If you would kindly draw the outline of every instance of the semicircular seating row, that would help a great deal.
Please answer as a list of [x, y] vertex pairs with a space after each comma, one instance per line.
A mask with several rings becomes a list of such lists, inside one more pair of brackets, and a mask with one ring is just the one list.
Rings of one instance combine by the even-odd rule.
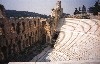
[[95, 19], [79, 19], [65, 18], [64, 20], [64, 18], [60, 20], [58, 24], [57, 30], [60, 31], [59, 37], [58, 38], [54, 47], [55, 47], [51, 52], [45, 55], [39, 61], [49, 61], [47, 60], [52, 61], [100, 61], [100, 21]]

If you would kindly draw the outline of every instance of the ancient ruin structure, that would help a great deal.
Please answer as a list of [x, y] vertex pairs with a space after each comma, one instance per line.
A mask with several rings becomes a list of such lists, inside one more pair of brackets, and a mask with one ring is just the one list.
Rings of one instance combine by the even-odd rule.
[[[50, 44], [54, 43], [52, 41], [52, 37], [54, 34], [56, 30], [56, 27], [59, 20], [60, 19], [63, 12], [63, 9], [61, 7], [61, 1], [58, 1], [56, 5], [57, 5], [56, 8], [53, 9], [52, 12], [51, 18], [43, 19], [45, 18], [35, 17], [36, 18], [31, 17], [27, 17], [23, 18], [25, 17], [16, 18], [12, 17], [9, 19], [8, 20], [5, 14], [5, 11], [3, 10], [5, 10], [3, 5], [0, 5], [0, 61], [2, 61], [7, 60], [13, 56], [13, 58], [16, 54], [18, 55], [24, 50], [27, 48], [32, 46], [33, 45], [38, 44], [42, 45], [40, 44]], [[8, 61], [13, 61], [12, 59]], [[16, 61], [18, 60], [13, 60]]]
[[88, 63], [93, 64], [100, 64], [100, 21], [96, 19], [84, 19], [68, 18], [62, 18], [62, 20], [61, 18], [58, 26], [57, 31], [60, 31], [59, 35], [54, 46], [54, 48], [49, 48], [49, 47], [47, 48], [40, 54], [31, 60], [33, 62], [52, 62], [59, 61], [63, 63], [63, 62], [73, 64], [90, 64]]
[[54, 23], [53, 23], [55, 31], [56, 31], [56, 28], [59, 20], [62, 16], [63, 12], [63, 8], [61, 8], [61, 1], [57, 1], [55, 8], [53, 8], [51, 13], [51, 17], [54, 18]]
[[[3, 5], [0, 5], [0, 57], [1, 55], [0, 60], [8, 59], [7, 58], [9, 53], [12, 53], [11, 49], [12, 49], [14, 43], [16, 43], [14, 41], [16, 37], [16, 35], [14, 34], [16, 34], [14, 30], [13, 29], [12, 25], [11, 24], [5, 16], [4, 10], [5, 12], [5, 10]], [[12, 46], [12, 47], [11, 47], [11, 46]]]
[[[100, 64], [100, 20], [96, 19], [97, 18], [92, 19], [82, 18], [72, 17], [74, 18], [60, 18], [60, 20], [58, 22], [56, 30], [58, 32], [60, 32], [54, 46], [54, 48], [47, 47], [43, 52], [36, 56], [30, 61], [32, 62], [55, 62], [55, 60], [57, 64], [61, 63], [62, 64]], [[85, 12], [87, 10], [83, 10], [85, 14]], [[83, 7], [84, 9], [84, 6]]]
[[[14, 57], [20, 56], [23, 51], [25, 50], [27, 51], [23, 53], [31, 55], [30, 51], [29, 49], [27, 50], [28, 47], [32, 47], [32, 51], [33, 52], [35, 53], [35, 51], [36, 50], [39, 49], [35, 46], [39, 47], [35, 44], [44, 45], [51, 45], [46, 48], [40, 53], [36, 52], [36, 55], [33, 59], [29, 60], [29, 61], [33, 62], [42, 61], [40, 62], [59, 61], [76, 62], [80, 62], [78, 63], [85, 62], [90, 62], [91, 64], [91, 61], [95, 63], [96, 62], [100, 62], [100, 20], [99, 20], [95, 18], [89, 18], [86, 16], [87, 14], [85, 6], [83, 6], [82, 11], [79, 7], [79, 10], [76, 9], [76, 12], [80, 11], [82, 12], [78, 15], [76, 14], [74, 17], [70, 18], [62, 18], [63, 16], [63, 9], [61, 6], [61, 1], [57, 1], [56, 7], [52, 9], [51, 17], [46, 19], [39, 17], [27, 17], [13, 18], [7, 19], [5, 13], [4, 8], [1, 4], [0, 7], [0, 61], [4, 61], [9, 59], [12, 58], [12, 59], [8, 61], [21, 61], [21, 60], [14, 60], [12, 57], [16, 56]], [[98, 10], [98, 15], [96, 16], [100, 18], [100, 13]], [[37, 49], [34, 50], [33, 49], [35, 48]], [[42, 46], [40, 49], [43, 48]]]

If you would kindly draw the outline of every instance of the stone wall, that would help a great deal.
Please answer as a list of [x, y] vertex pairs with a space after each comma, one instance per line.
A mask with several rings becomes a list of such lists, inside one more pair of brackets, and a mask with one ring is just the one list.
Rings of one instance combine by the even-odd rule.
[[52, 9], [51, 16], [53, 19], [54, 17], [53, 27], [54, 25], [54, 33], [56, 30], [56, 28], [58, 24], [59, 19], [62, 17], [63, 12], [63, 8], [61, 8], [61, 1], [57, 1], [56, 6], [56, 7]]
[[36, 17], [37, 18], [27, 17], [15, 18], [11, 17], [10, 19], [7, 19], [4, 11], [5, 10], [3, 6], [4, 5], [0, 5], [0, 59], [1, 57], [0, 61], [8, 59], [8, 57], [9, 57], [15, 54], [18, 54], [24, 50], [25, 48], [30, 47], [33, 45], [38, 44], [52, 44], [52, 37], [56, 31], [56, 29], [58, 22], [62, 15], [63, 11], [63, 9], [61, 7], [61, 1], [58, 1], [56, 5], [56, 7], [53, 11], [52, 9], [52, 14], [54, 14], [50, 17], [52, 18], [47, 18], [47, 19]]
[[[13, 36], [9, 34], [8, 32], [9, 36], [4, 35], [6, 34], [2, 34], [0, 35], [1, 37], [1, 41], [0, 39], [1, 43], [0, 42], [1, 46], [0, 48], [6, 47], [5, 48], [9, 51], [7, 51], [6, 55], [17, 53], [19, 53], [25, 49], [26, 48], [31, 46], [35, 44], [39, 44], [40, 42], [40, 46], [42, 44], [49, 43], [50, 39], [49, 37], [51, 36], [47, 34], [49, 32], [44, 28], [49, 26], [45, 24], [48, 24], [46, 19], [40, 18], [30, 18], [32, 19], [26, 18], [22, 18], [14, 19], [16, 18], [12, 18], [8, 20], [10, 21], [9, 22], [11, 26], [12, 27], [8, 26], [6, 26], [11, 28], [10, 32], [14, 33], [14, 35]], [[7, 37], [9, 39], [5, 40], [7, 39], [3, 37]], [[49, 30], [50, 32], [50, 28], [46, 28]], [[9, 37], [13, 37], [14, 38], [11, 38]], [[9, 29], [7, 28], [6, 28], [4, 29]], [[1, 29], [3, 29], [2, 27]], [[2, 33], [4, 33], [3, 31]], [[4, 56], [5, 58], [5, 55]]]
[[[11, 55], [18, 54], [24, 50], [26, 48], [36, 44], [41, 44], [39, 45], [43, 44], [50, 43], [50, 39], [51, 41], [50, 36], [51, 36], [49, 32], [52, 32], [50, 31], [49, 22], [48, 24], [49, 18], [48, 20], [43, 18], [37, 18], [39, 17], [35, 18], [30, 17], [22, 18], [24, 17], [18, 18], [13, 18], [13, 17], [9, 19], [7, 19], [4, 13], [5, 13], [4, 11], [0, 10], [0, 59], [1, 57], [0, 61], [5, 60]], [[47, 30], [46, 28], [47, 26]]]

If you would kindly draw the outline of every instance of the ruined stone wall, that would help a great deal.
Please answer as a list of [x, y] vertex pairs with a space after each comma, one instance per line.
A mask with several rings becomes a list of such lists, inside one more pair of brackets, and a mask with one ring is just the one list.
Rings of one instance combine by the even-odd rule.
[[[36, 44], [41, 44], [39, 45], [44, 44], [45, 44], [49, 42], [50, 41], [50, 37], [48, 37], [47, 32], [47, 30], [45, 28], [46, 25], [47, 27], [49, 26], [45, 24], [47, 24], [47, 20], [46, 20], [42, 18], [16, 18], [18, 19], [14, 18], [12, 18], [6, 21], [10, 23], [10, 26], [6, 26], [4, 29], [8, 30], [8, 28], [12, 29], [9, 31], [12, 33], [7, 33], [10, 35], [8, 36], [4, 34], [8, 31], [5, 31], [5, 33], [1, 30], [4, 28], [0, 28], [2, 33], [0, 33], [1, 34], [0, 37], [1, 38], [0, 41], [1, 41], [0, 44], [1, 44], [0, 49], [0, 53], [2, 57], [0, 57], [1, 58], [3, 59], [1, 60], [6, 59], [11, 55], [16, 54], [14, 53], [18, 54], [24, 50], [26, 48]], [[0, 19], [0, 22], [4, 20]], [[7, 50], [6, 52], [2, 52], [5, 50]], [[14, 35], [10, 34], [13, 33], [14, 33]], [[8, 25], [6, 24], [5, 24], [3, 25]], [[7, 38], [9, 39], [6, 39]]]
[[14, 34], [17, 34], [13, 31], [12, 27], [13, 28], [11, 24], [8, 20], [5, 15], [5, 11], [4, 13], [5, 9], [3, 5], [0, 5], [0, 61], [5, 60], [3, 59], [7, 59], [9, 53], [10, 55], [12, 53], [13, 45], [12, 43], [15, 43], [15, 39], [16, 35]]
[[[1, 11], [0, 16], [1, 16], [0, 19], [0, 35], [1, 33], [0, 38], [1, 38], [0, 41], [1, 41], [0, 44], [1, 44], [0, 49], [0, 54], [2, 59], [0, 59], [0, 61], [6, 59], [11, 55], [18, 54], [24, 50], [26, 48], [31, 46], [35, 44], [40, 44], [51, 43], [52, 37], [56, 30], [56, 27], [59, 20], [60, 19], [63, 12], [63, 9], [61, 7], [61, 1], [58, 1], [57, 6], [53, 11], [53, 15], [54, 14], [50, 19], [39, 18], [25, 17], [27, 18], [20, 17], [22, 18], [13, 18], [13, 17], [9, 19], [7, 19], [5, 14], [2, 14], [2, 12], [5, 13], [4, 11]], [[2, 28], [2, 23], [5, 26], [3, 27]]]
[[[56, 7], [52, 9], [52, 12], [51, 12], [51, 18], [52, 18], [51, 21], [54, 21], [52, 22], [52, 28], [51, 29], [54, 29], [52, 30], [52, 34], [54, 34], [56, 32], [56, 28], [57, 28], [58, 23], [61, 17], [62, 18], [62, 14], [63, 14], [63, 8], [61, 8], [61, 1], [57, 1], [57, 3], [56, 3]], [[53, 19], [53, 20], [52, 20]]]
[[20, 18], [22, 19], [18, 18], [20, 19], [10, 19], [10, 21], [12, 24], [13, 28], [16, 32], [17, 34], [15, 35], [17, 35], [15, 43], [16, 42], [17, 42], [17, 46], [19, 46], [18, 49], [20, 51], [21, 51], [25, 48], [33, 45], [39, 43], [44, 43], [45, 45], [46, 41], [46, 31], [44, 27], [46, 25], [46, 21], [44, 19], [38, 18], [31, 18], [33, 19], [25, 18]]

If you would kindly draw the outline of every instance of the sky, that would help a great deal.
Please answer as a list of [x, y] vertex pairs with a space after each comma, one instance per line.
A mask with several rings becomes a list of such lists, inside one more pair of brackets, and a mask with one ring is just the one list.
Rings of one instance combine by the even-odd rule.
[[[50, 15], [51, 13], [51, 9], [55, 7], [57, 0], [0, 0], [0, 4], [4, 5], [4, 6], [6, 10], [10, 10], [25, 11], [34, 12], [42, 14]], [[62, 4], [62, 8], [64, 9], [64, 13], [66, 13], [73, 14], [73, 13], [75, 9], [76, 8], [83, 7], [81, 6], [85, 5], [87, 9], [95, 4], [95, 1], [98, 1], [96, 0], [61, 0]]]

